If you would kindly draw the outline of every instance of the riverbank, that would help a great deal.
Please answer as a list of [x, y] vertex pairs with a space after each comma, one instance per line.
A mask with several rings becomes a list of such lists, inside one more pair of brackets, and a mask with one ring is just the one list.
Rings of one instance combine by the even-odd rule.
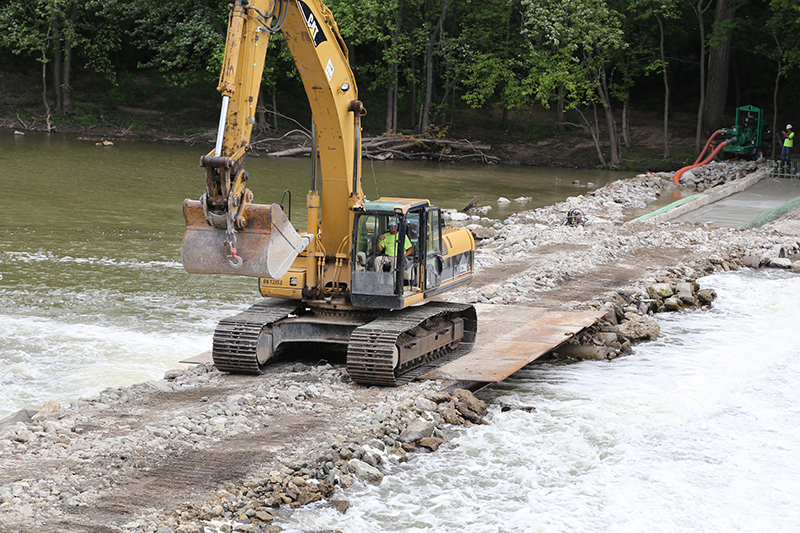
[[[464, 111], [460, 123], [450, 125], [444, 132], [422, 137], [409, 134], [383, 135], [379, 132], [363, 131], [365, 156], [381, 159], [422, 159], [470, 164], [491, 164], [592, 169], [599, 166], [595, 147], [589, 133], [582, 128], [572, 126], [559, 128], [555, 126], [553, 112], [547, 110], [527, 111], [516, 118], [517, 126], [511, 130], [499, 127], [498, 109]], [[0, 115], [0, 128], [12, 132], [44, 132], [73, 135], [90, 142], [113, 142], [119, 140], [151, 142], [185, 143], [213, 147], [217, 131], [216, 112], [185, 116], [160, 113], [155, 115], [147, 110], [127, 108], [119, 111], [116, 119], [106, 116], [65, 119], [47, 118], [31, 109], [12, 113], [7, 107], [5, 116]], [[694, 160], [693, 147], [695, 113], [675, 113], [670, 123], [669, 141], [671, 156], [664, 158], [663, 124], [658, 114], [640, 110], [631, 117], [631, 146], [623, 147], [623, 161], [619, 169], [632, 172], [661, 171], [682, 167]], [[250, 149], [259, 154], [305, 155], [310, 152], [310, 130], [294, 122], [285, 130], [253, 131]], [[497, 128], [490, 127], [493, 122], [498, 122]]]
[[[340, 362], [311, 359], [274, 364], [264, 377], [227, 376], [206, 365], [168, 373], [164, 380], [105, 391], [97, 397], [18, 414], [22, 418], [0, 430], [0, 518], [0, 530], [131, 531], [154, 532], [216, 530], [267, 531], [274, 516], [290, 511], [293, 505], [320, 498], [346, 513], [347, 485], [356, 479], [378, 481], [416, 456], [446, 443], [451, 430], [463, 424], [483, 423], [483, 406], [465, 393], [442, 395], [439, 382], [417, 382], [395, 389], [364, 388], [351, 384]], [[540, 209], [519, 213], [501, 222], [490, 223], [476, 253], [477, 282], [447, 298], [490, 305], [527, 305], [556, 309], [606, 308], [617, 323], [606, 326], [624, 353], [625, 333], [610, 326], [640, 322], [639, 339], [653, 337], [648, 318], [659, 302], [649, 290], [653, 285], [687, 283], [708, 273], [752, 266], [792, 267], [791, 257], [800, 252], [800, 214], [794, 212], [757, 230], [731, 230], [707, 224], [625, 222], [630, 209], [641, 208], [672, 192], [671, 174], [646, 174]], [[580, 209], [586, 216], [585, 224], [569, 226], [561, 223], [570, 209]], [[727, 174], [738, 175], [741, 165], [733, 163]]]

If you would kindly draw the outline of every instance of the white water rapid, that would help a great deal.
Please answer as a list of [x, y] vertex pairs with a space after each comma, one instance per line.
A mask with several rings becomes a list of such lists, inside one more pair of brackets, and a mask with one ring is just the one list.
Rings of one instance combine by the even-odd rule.
[[[435, 454], [414, 454], [409, 462], [396, 467], [379, 486], [358, 483], [335, 497], [351, 502], [345, 515], [323, 505], [311, 506], [277, 522], [288, 531], [339, 530], [346, 532], [666, 532], [797, 531], [800, 517], [800, 277], [782, 272], [749, 270], [706, 277], [700, 285], [715, 289], [719, 297], [711, 310], [657, 316], [663, 330], [659, 340], [637, 346], [635, 354], [609, 362], [543, 363], [530, 365], [505, 382], [478, 393], [491, 404], [490, 425], [464, 429]], [[535, 407], [535, 411], [499, 411], [500, 404]]]

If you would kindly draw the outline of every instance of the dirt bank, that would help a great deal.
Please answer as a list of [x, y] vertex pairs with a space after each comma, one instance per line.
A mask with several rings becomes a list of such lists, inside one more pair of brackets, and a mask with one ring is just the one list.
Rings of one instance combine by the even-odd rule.
[[[68, 406], [48, 405], [43, 411], [19, 412], [19, 420], [0, 429], [0, 531], [128, 531], [165, 533], [171, 531], [269, 531], [274, 517], [303, 502], [320, 498], [346, 512], [347, 486], [356, 479], [378, 481], [423, 450], [435, 450], [459, 424], [491, 422], [491, 412], [468, 395], [439, 394], [439, 382], [416, 382], [394, 389], [364, 388], [351, 383], [341, 362], [326, 359], [330, 354], [305, 354], [300, 360], [276, 363], [261, 377], [227, 376], [206, 365], [169, 373], [164, 380], [109, 391]], [[685, 223], [625, 223], [626, 210], [643, 207], [671, 191], [671, 174], [645, 174], [542, 209], [518, 213], [505, 221], [489, 223], [492, 233], [478, 242], [476, 283], [447, 297], [452, 300], [499, 305], [576, 309], [619, 306], [623, 314], [646, 315], [648, 309], [634, 304], [647, 296], [647, 285], [662, 280], [692, 280], [710, 272], [755, 266], [792, 268], [791, 258], [800, 252], [800, 212], [791, 213], [761, 229], [737, 230]], [[562, 220], [569, 209], [581, 209], [587, 218], [584, 225], [563, 225]]]
[[[492, 109], [464, 110], [460, 123], [450, 125], [442, 139], [437, 134], [424, 139], [426, 146], [419, 142], [400, 143], [406, 145], [391, 152], [381, 152], [376, 148], [387, 140], [378, 132], [364, 131], [365, 151], [369, 157], [405, 159], [409, 156], [471, 164], [493, 163], [516, 165], [580, 168], [597, 168], [598, 162], [595, 148], [588, 130], [573, 126], [557, 128], [553, 111], [546, 110], [529, 110], [514, 114], [512, 130], [499, 128], [500, 112]], [[19, 110], [0, 101], [0, 127], [10, 132], [43, 131], [74, 135], [91, 142], [112, 141], [122, 139], [159, 142], [188, 143], [213, 147], [217, 127], [215, 112], [196, 115], [158, 113], [155, 121], [152, 112], [145, 109], [126, 108], [118, 111], [119, 119], [111, 122], [108, 117], [80, 117], [89, 125], [82, 125], [74, 118], [54, 122], [30, 109]], [[669, 141], [671, 156], [664, 159], [663, 125], [659, 113], [641, 110], [631, 116], [631, 147], [623, 147], [623, 161], [620, 169], [630, 171], [658, 171], [679, 168], [693, 160], [694, 128], [695, 113], [675, 113], [670, 122]], [[276, 131], [254, 131], [251, 141], [252, 149], [262, 153], [296, 154], [310, 147], [309, 132], [301, 126], [292, 124], [291, 129]], [[378, 137], [370, 154], [368, 139]], [[476, 148], [464, 149], [460, 145], [467, 145]]]

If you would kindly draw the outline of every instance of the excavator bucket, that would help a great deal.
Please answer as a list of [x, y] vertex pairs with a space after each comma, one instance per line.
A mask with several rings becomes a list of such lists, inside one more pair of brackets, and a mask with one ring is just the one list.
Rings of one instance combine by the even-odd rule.
[[267, 278], [281, 278], [288, 271], [297, 255], [301, 253], [311, 240], [311, 236], [298, 234], [278, 204], [262, 205], [246, 204], [242, 214], [247, 221], [245, 228], [236, 230], [235, 254], [232, 258], [226, 240], [226, 232], [207, 223], [201, 202], [187, 199], [183, 205], [186, 227], [181, 249], [181, 259], [186, 272], [205, 274], [227, 274]]

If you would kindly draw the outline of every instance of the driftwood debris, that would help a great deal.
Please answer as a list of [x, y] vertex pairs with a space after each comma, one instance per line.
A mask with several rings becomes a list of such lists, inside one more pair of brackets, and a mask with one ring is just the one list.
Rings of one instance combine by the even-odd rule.
[[451, 140], [396, 134], [390, 134], [377, 137], [364, 139], [362, 146], [362, 156], [369, 159], [385, 160], [392, 159], [450, 161], [460, 161], [477, 160], [487, 164], [499, 162], [499, 158], [484, 153], [492, 148], [488, 145], [474, 143], [467, 140]]
[[300, 146], [302, 147], [292, 148], [288, 149], [274, 152], [269, 152], [268, 155], [272, 157], [282, 157], [305, 156], [310, 156], [311, 152], [311, 146]]
[[471, 209], [477, 207], [481, 207], [482, 203], [479, 197], [475, 196], [461, 211], [462, 212], [466, 212]]
[[[473, 143], [467, 140], [456, 140], [434, 139], [416, 136], [394, 134], [369, 138], [365, 138], [362, 143], [362, 157], [366, 159], [381, 160], [393, 159], [410, 160], [457, 161], [468, 161], [472, 160], [487, 164], [498, 163], [500, 158], [484, 153], [492, 148], [488, 145]], [[273, 157], [300, 156], [311, 156], [311, 146], [305, 144], [268, 153]]]
[[[486, 154], [491, 149], [490, 145], [472, 142], [468, 140], [456, 140], [432, 138], [422, 136], [395, 134], [387, 134], [362, 140], [362, 155], [363, 159], [382, 160], [394, 159], [407, 160], [420, 160], [454, 162], [477, 162], [485, 164], [500, 163], [500, 157]], [[311, 133], [304, 129], [294, 129], [278, 137], [253, 139], [248, 148], [249, 155], [256, 156], [265, 153], [272, 157], [299, 157], [311, 155]], [[197, 142], [214, 143], [214, 136], [206, 132], [188, 136], [168, 137], [163, 140], [175, 142], [184, 142], [193, 144]]]

